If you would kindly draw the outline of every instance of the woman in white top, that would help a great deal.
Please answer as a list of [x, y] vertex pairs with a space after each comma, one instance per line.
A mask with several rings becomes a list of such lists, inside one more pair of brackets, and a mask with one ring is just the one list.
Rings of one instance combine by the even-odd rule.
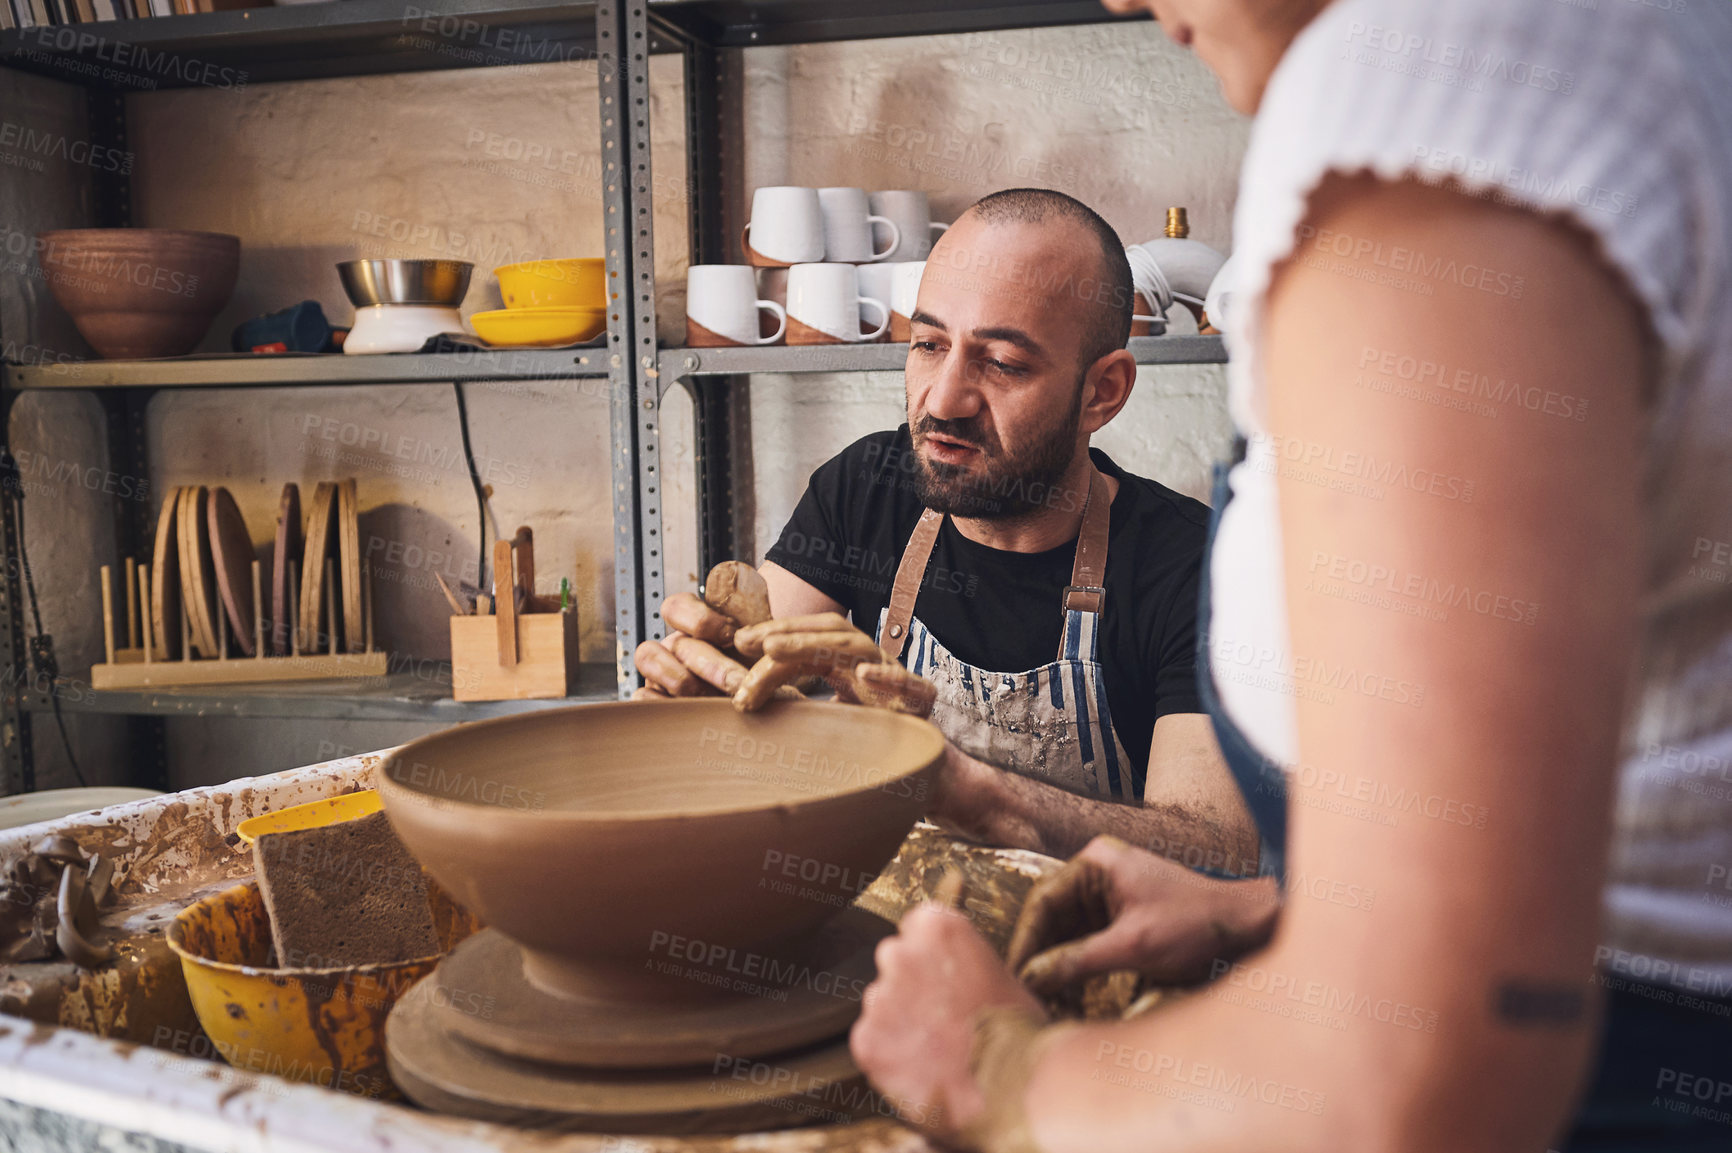
[[1257, 117], [1237, 205], [1229, 404], [1247, 448], [1218, 494], [1205, 644], [1218, 734], [1262, 829], [1274, 878], [1214, 882], [1122, 845], [1091, 845], [1069, 877], [1111, 925], [1035, 966], [1045, 978], [1132, 965], [1163, 978], [1216, 977], [1201, 993], [1125, 1024], [1046, 1026], [1034, 1002], [958, 915], [918, 909], [880, 952], [880, 976], [853, 1038], [857, 1060], [889, 1099], [966, 1144], [1016, 1150], [1475, 1150], [1732, 1149], [1732, 3], [1702, 0], [1107, 0], [1113, 9], [1148, 8], [1217, 72], [1230, 102]]

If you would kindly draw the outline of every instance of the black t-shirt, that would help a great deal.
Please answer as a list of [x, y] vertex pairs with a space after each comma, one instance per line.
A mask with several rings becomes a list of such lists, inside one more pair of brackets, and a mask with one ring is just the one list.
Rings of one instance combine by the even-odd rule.
[[[1121, 482], [1111, 508], [1104, 606], [1098, 647], [1114, 728], [1133, 760], [1136, 795], [1141, 797], [1154, 723], [1161, 715], [1204, 712], [1198, 696], [1195, 661], [1199, 568], [1206, 540], [1208, 506], [1147, 479], [1126, 474], [1099, 450], [1090, 450], [1096, 468]], [[842, 603], [857, 626], [875, 637], [905, 546], [921, 514], [908, 427], [861, 438], [813, 473], [807, 490], [767, 558]], [[1058, 656], [1064, 617], [1061, 600], [1072, 573], [1076, 540], [1042, 553], [1020, 553], [995, 549], [967, 540], [947, 517], [936, 542], [914, 614], [959, 659], [986, 670], [1019, 673], [1053, 662]]]

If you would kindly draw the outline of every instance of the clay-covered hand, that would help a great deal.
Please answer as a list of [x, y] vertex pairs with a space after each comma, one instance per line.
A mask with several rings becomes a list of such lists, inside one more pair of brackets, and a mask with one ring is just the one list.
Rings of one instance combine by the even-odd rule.
[[891, 660], [870, 638], [839, 614], [832, 612], [770, 621], [739, 630], [734, 641], [742, 656], [757, 659], [734, 694], [735, 706], [746, 712], [761, 708], [779, 688], [806, 676], [819, 676], [830, 684], [842, 700], [927, 717], [937, 693], [934, 685]]
[[662, 602], [662, 618], [672, 631], [663, 641], [645, 640], [635, 652], [636, 667], [647, 683], [634, 693], [634, 699], [733, 694], [744, 679], [748, 669], [729, 652], [739, 628], [770, 620], [767, 583], [756, 570], [740, 561], [724, 561], [712, 568], [706, 578], [702, 598], [692, 593], [675, 594]]
[[1186, 984], [1209, 978], [1215, 968], [1264, 943], [1272, 932], [1280, 903], [1271, 879], [1228, 880], [1205, 877], [1180, 864], [1136, 848], [1113, 836], [1098, 836], [1062, 868], [1037, 884], [1026, 899], [1006, 959], [1027, 986], [1042, 996], [1054, 996], [1077, 981], [1098, 974], [1134, 969], [1160, 984]]
[[989, 1105], [971, 1070], [977, 1017], [986, 1009], [1011, 1008], [1044, 1020], [1042, 1008], [1006, 969], [993, 951], [962, 914], [936, 904], [924, 904], [904, 915], [896, 935], [878, 944], [876, 955], [877, 977], [865, 992], [862, 1012], [851, 1030], [850, 1046], [857, 1065], [903, 1120], [951, 1141], [976, 1125]]
[[635, 650], [635, 666], [647, 683], [634, 694], [636, 699], [732, 694], [747, 675], [746, 667], [723, 651], [732, 645], [737, 627], [733, 621], [690, 592], [666, 598], [662, 606], [662, 618], [672, 631], [662, 641], [646, 640]]

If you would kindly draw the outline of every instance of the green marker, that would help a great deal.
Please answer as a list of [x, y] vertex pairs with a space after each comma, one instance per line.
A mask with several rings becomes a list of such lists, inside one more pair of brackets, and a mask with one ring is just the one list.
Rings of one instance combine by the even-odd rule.
[[570, 588], [570, 583], [569, 578], [562, 577], [561, 582], [561, 611], [568, 611], [571, 603]]

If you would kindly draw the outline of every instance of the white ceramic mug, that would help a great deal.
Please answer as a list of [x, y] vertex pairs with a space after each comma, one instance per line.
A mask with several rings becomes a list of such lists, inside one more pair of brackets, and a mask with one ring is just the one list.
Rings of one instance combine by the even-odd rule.
[[[894, 274], [899, 265], [885, 262], [858, 265], [857, 272], [860, 295], [864, 298], [874, 299], [888, 303], [892, 300]], [[879, 340], [890, 341], [891, 335], [888, 326]], [[894, 312], [892, 307], [891, 326], [894, 326]]]
[[[867, 263], [887, 260], [901, 241], [901, 233], [896, 223], [885, 217], [870, 214], [865, 189], [848, 187], [831, 187], [817, 190], [822, 207], [824, 238], [824, 261], [834, 263]], [[874, 248], [874, 237], [881, 229], [889, 234], [889, 242], [880, 250]]]
[[[897, 239], [886, 262], [907, 262], [924, 261], [930, 252], [936, 234], [947, 230], [950, 225], [932, 221], [927, 192], [913, 190], [873, 191], [869, 197], [869, 211], [893, 222], [897, 230]], [[889, 230], [876, 224], [873, 229], [875, 244], [881, 244], [889, 235]]]
[[[784, 337], [788, 317], [782, 306], [773, 301], [758, 298], [754, 268], [744, 265], [695, 265], [688, 268], [686, 310], [688, 347], [707, 347], [775, 344]], [[760, 311], [769, 311], [777, 317], [777, 326], [773, 336], [761, 336]]]
[[[791, 345], [873, 342], [883, 335], [889, 324], [888, 307], [880, 298], [860, 296], [857, 268], [851, 263], [830, 262], [801, 264], [791, 267], [788, 274], [787, 343]], [[863, 306], [877, 311], [880, 321], [874, 330], [862, 333], [860, 314]]]
[[754, 190], [751, 219], [742, 234], [742, 245], [748, 264], [759, 267], [779, 267], [824, 260], [826, 238], [824, 209], [817, 189], [797, 186], [766, 186]]
[[893, 274], [889, 299], [891, 311], [889, 340], [899, 343], [907, 343], [911, 336], [911, 317], [916, 308], [919, 290], [926, 265], [924, 260], [892, 264]]

